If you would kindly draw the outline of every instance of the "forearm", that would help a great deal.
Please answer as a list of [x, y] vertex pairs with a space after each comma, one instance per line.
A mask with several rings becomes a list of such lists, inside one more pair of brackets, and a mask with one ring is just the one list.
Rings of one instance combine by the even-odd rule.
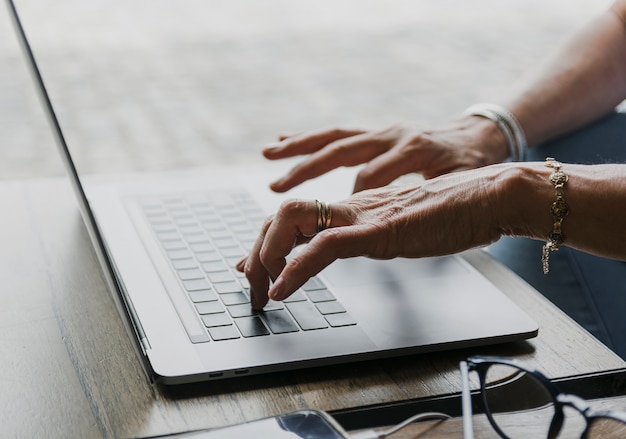
[[530, 145], [535, 145], [585, 125], [609, 113], [626, 97], [626, 0], [618, 0], [609, 11], [596, 19], [579, 32], [563, 47], [531, 76], [526, 79], [506, 98], [499, 102], [514, 113], [523, 127]]
[[[566, 238], [564, 245], [594, 254], [616, 259], [626, 260], [626, 165], [579, 165], [563, 164], [563, 170], [568, 177], [564, 190], [569, 212], [561, 225]], [[553, 170], [540, 163], [528, 163], [511, 166], [506, 176], [498, 200], [502, 235], [525, 236], [545, 241], [553, 228], [553, 219], [549, 209], [555, 198], [555, 189], [548, 179]]]

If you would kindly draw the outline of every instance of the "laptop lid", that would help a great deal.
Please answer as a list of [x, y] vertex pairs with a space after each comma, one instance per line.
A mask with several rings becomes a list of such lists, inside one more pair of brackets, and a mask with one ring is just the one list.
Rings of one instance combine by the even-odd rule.
[[128, 307], [123, 298], [124, 296], [117, 281], [112, 264], [106, 252], [104, 242], [97, 225], [85, 193], [76, 167], [73, 161], [59, 121], [53, 107], [43, 79], [16, 7], [13, 0], [6, 0], [10, 18], [14, 26], [20, 46], [26, 59], [26, 63], [31, 75], [46, 117], [51, 128], [55, 142], [60, 153], [59, 155], [67, 172], [72, 189], [75, 194], [81, 216], [89, 236], [93, 244], [97, 259], [102, 268], [105, 281], [110, 292], [116, 292], [112, 296], [119, 312], [126, 330], [134, 341], [133, 346], [147, 376], [151, 379], [151, 371], [140, 340], [144, 338], [140, 327], [133, 324], [136, 318], [132, 314], [132, 308]]

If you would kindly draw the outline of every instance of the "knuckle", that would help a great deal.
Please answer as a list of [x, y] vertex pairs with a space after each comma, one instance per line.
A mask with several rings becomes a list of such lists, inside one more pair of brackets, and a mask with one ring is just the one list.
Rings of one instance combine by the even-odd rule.
[[268, 257], [268, 253], [264, 245], [259, 251], [259, 260], [261, 264], [261, 265], [265, 266], [267, 262]]
[[290, 215], [302, 209], [305, 200], [297, 199], [290, 199], [282, 202], [279, 211], [278, 215]]
[[365, 167], [357, 173], [357, 181], [361, 183], [369, 182], [373, 180], [376, 174], [372, 169], [368, 167]]
[[342, 238], [342, 232], [340, 228], [331, 228], [325, 230], [319, 234], [319, 243], [321, 247], [327, 247], [334, 248], [340, 245]]
[[275, 220], [283, 222], [286, 219], [290, 219], [292, 220], [303, 214], [303, 212], [310, 212], [307, 208], [310, 204], [310, 200], [298, 199], [291, 199], [283, 202], [280, 207], [278, 212], [277, 212]]
[[351, 144], [345, 141], [338, 140], [332, 144], [332, 152], [337, 155], [342, 155], [351, 154], [353, 149]]
[[255, 276], [256, 273], [255, 272], [253, 268], [253, 264], [251, 263], [246, 263], [243, 271], [246, 276], [246, 277], [250, 278]]
[[400, 146], [401, 151], [408, 152], [421, 147], [429, 142], [429, 138], [425, 133], [420, 131], [421, 132], [414, 132], [407, 136], [404, 140]]
[[305, 272], [307, 270], [308, 264], [305, 264], [301, 257], [297, 256], [296, 256], [289, 262], [290, 270], [292, 273], [301, 274]]
[[340, 128], [334, 127], [327, 130], [327, 134], [331, 136], [332, 137], [340, 137], [344, 135], [344, 130]]
[[274, 215], [270, 216], [264, 221], [262, 228], [264, 234], [267, 231], [271, 225], [274, 220]]

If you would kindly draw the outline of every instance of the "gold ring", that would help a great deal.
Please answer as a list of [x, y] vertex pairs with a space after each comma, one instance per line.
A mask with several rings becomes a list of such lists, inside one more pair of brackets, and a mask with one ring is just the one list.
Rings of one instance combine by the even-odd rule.
[[318, 233], [330, 227], [332, 218], [332, 213], [330, 205], [328, 202], [322, 202], [315, 199], [317, 208], [317, 233]]

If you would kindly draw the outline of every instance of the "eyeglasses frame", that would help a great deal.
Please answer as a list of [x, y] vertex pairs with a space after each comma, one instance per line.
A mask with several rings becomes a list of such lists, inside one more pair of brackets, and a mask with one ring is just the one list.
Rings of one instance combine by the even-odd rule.
[[586, 423], [585, 429], [581, 435], [581, 439], [587, 439], [591, 426], [595, 420], [603, 418], [612, 419], [626, 424], [626, 413], [610, 410], [594, 410], [587, 401], [576, 395], [561, 392], [556, 385], [539, 370], [529, 367], [518, 360], [506, 357], [488, 356], [474, 356], [460, 362], [460, 367], [462, 379], [462, 400], [464, 435], [464, 439], [473, 439], [472, 404], [469, 383], [469, 373], [473, 371], [477, 373], [479, 377], [481, 399], [485, 413], [491, 425], [498, 434], [504, 439], [509, 439], [495, 421], [487, 403], [487, 394], [486, 376], [489, 368], [495, 365], [503, 365], [515, 368], [534, 377], [539, 383], [543, 385], [550, 395], [554, 406], [554, 415], [550, 425], [547, 439], [555, 439], [561, 430], [565, 418], [564, 407], [571, 407], [582, 415]]

